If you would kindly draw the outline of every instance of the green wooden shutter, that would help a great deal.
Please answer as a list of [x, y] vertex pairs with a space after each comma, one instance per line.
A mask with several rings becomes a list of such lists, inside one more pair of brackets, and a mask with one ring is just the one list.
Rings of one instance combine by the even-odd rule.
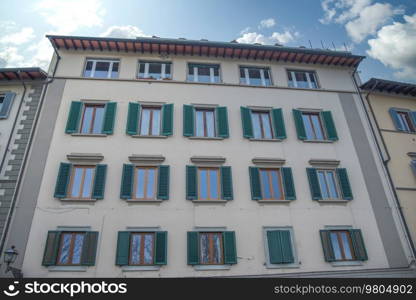
[[267, 237], [269, 253], [270, 263], [273, 264], [285, 264], [294, 263], [294, 258], [293, 254], [291, 238], [289, 230], [268, 230], [267, 233]]
[[216, 110], [217, 130], [217, 135], [218, 137], [227, 138], [229, 137], [229, 133], [228, 116], [227, 108], [225, 107], [217, 107]]
[[158, 183], [157, 198], [163, 200], [168, 200], [169, 198], [169, 187], [170, 171], [170, 167], [166, 165], [160, 165], [158, 169]]
[[107, 135], [113, 134], [113, 132], [115, 120], [116, 111], [117, 103], [113, 102], [108, 102], [106, 105], [104, 118], [103, 121], [102, 133], [105, 134], [109, 134]]
[[123, 165], [122, 178], [121, 185], [120, 198], [123, 199], [131, 199], [132, 195], [133, 186], [134, 170], [134, 166], [130, 164], [125, 164]]
[[187, 232], [187, 261], [188, 265], [198, 265], [199, 263], [199, 236], [198, 232]]
[[287, 167], [283, 167], [285, 168], [281, 168], [282, 174], [283, 185], [284, 189], [285, 199], [288, 200], [295, 200], [296, 198], [296, 194], [293, 177], [292, 173], [292, 169]]
[[45, 247], [44, 252], [42, 263], [43, 266], [51, 266], [56, 264], [56, 260], [57, 258], [60, 241], [60, 239], [61, 231], [48, 231], [46, 243]]
[[197, 173], [197, 168], [198, 167], [190, 165], [186, 166], [186, 199], [189, 200], [195, 200], [199, 197], [197, 192], [198, 188]]
[[57, 198], [65, 198], [67, 195], [67, 189], [70, 177], [71, 169], [72, 164], [66, 163], [61, 163], [60, 166], [56, 183], [54, 197]]
[[194, 107], [191, 105], [183, 105], [183, 136], [190, 137], [194, 136]]
[[130, 232], [128, 231], [119, 231], [118, 234], [117, 242], [116, 259], [116, 263], [114, 264], [121, 266], [127, 265], [129, 264], [129, 260], [130, 240]]
[[319, 182], [317, 174], [317, 170], [314, 168], [306, 168], [311, 194], [313, 200], [321, 200], [322, 198], [322, 196]]
[[259, 168], [255, 167], [249, 167], [249, 174], [250, 180], [251, 192], [252, 200], [260, 200], [262, 199], [262, 195], [260, 179]]
[[140, 110], [140, 103], [131, 102], [129, 103], [127, 121], [126, 130], [126, 134], [131, 135], [137, 135], [138, 133], [139, 118]]
[[97, 248], [98, 238], [98, 232], [92, 231], [90, 231], [85, 233], [81, 258], [81, 265], [92, 266], [96, 265], [95, 264]]
[[78, 132], [79, 123], [81, 115], [83, 104], [82, 102], [78, 101], [72, 101], [66, 126], [66, 128], [65, 132], [69, 134]]
[[322, 112], [321, 113], [322, 119], [325, 126], [326, 130], [327, 139], [333, 141], [339, 140], [338, 139], [337, 131], [335, 125], [335, 124], [333, 120], [332, 113], [329, 111], [324, 111]]
[[288, 264], [290, 263], [294, 263], [293, 249], [292, 248], [291, 234], [289, 230], [284, 230], [280, 231], [280, 236], [282, 251], [282, 263]]
[[155, 233], [156, 242], [155, 240], [155, 247], [154, 264], [157, 265], [166, 265], [167, 263], [167, 232], [165, 231], [159, 231]]
[[356, 260], [358, 260], [363, 261], [368, 260], [367, 252], [365, 246], [361, 230], [357, 229], [353, 229], [349, 230], [352, 242], [354, 253]]
[[331, 241], [330, 232], [330, 230], [320, 230], [320, 233], [321, 241], [323, 249], [325, 261], [330, 262], [336, 261], [335, 260], [335, 256]]
[[222, 166], [221, 169], [221, 189], [222, 199], [227, 200], [233, 200], [233, 191], [232, 174], [231, 167], [229, 166]]
[[413, 124], [413, 126], [416, 130], [416, 111], [411, 112], [410, 114], [412, 118]]
[[282, 109], [278, 108], [280, 109], [272, 109], [271, 114], [272, 112], [273, 125], [275, 137], [277, 139], [286, 139], [287, 135], [286, 136], [286, 131], [284, 121]]
[[2, 104], [0, 112], [0, 119], [4, 119], [8, 118], [13, 102], [14, 99], [16, 94], [11, 92], [9, 92], [4, 94], [3, 104]]
[[348, 177], [347, 172], [345, 168], [337, 168], [336, 171], [338, 178], [342, 195], [342, 198], [346, 200], [352, 200], [353, 198], [353, 196], [350, 184]]
[[400, 121], [398, 114], [396, 109], [392, 108], [390, 108], [389, 111], [390, 114], [393, 122], [397, 130], [401, 131], [405, 131], [405, 129]]
[[105, 185], [107, 169], [107, 165], [103, 164], [98, 164], [95, 169], [95, 173], [93, 190], [92, 197], [94, 199], [103, 199], [104, 197]]
[[297, 132], [298, 138], [300, 140], [305, 140], [307, 139], [306, 135], [306, 131], [304, 125], [302, 117], [302, 112], [299, 110], [293, 109], [293, 115]]
[[253, 138], [254, 134], [253, 133], [252, 121], [251, 116], [251, 111], [249, 108], [245, 107], [240, 107], [242, 124], [243, 133], [243, 137], [248, 138]]
[[161, 135], [166, 136], [171, 136], [173, 133], [173, 112], [174, 112], [173, 108], [173, 104], [164, 104], [162, 107], [162, 126]]
[[233, 231], [224, 231], [223, 234], [223, 238], [224, 258], [224, 264], [236, 264], [237, 262], [236, 245], [235, 232]]

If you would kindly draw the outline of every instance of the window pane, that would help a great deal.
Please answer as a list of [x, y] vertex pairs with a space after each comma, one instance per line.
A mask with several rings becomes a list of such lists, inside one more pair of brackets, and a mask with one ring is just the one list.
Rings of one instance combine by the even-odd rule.
[[207, 111], [205, 112], [206, 116], [206, 120], [207, 136], [210, 137], [215, 137], [215, 128], [214, 115], [214, 111]]
[[136, 178], [136, 198], [141, 199], [145, 198], [144, 197], [144, 188], [145, 170], [143, 169], [137, 169]]
[[83, 170], [82, 168], [75, 167], [73, 175], [73, 180], [72, 184], [71, 197], [76, 197], [76, 198], [80, 196], [81, 184], [82, 180]]
[[61, 246], [60, 253], [59, 264], [68, 264], [69, 260], [70, 248], [72, 236], [72, 234], [62, 234]]
[[171, 78], [171, 64], [165, 64], [165, 78]]
[[90, 77], [91, 75], [91, 74], [93, 63], [92, 61], [87, 61], [86, 66], [84, 73], [85, 78], [86, 77]]
[[335, 179], [334, 172], [328, 172], [326, 173], [327, 177], [327, 181], [329, 186], [329, 190], [330, 198], [334, 198], [334, 199], [338, 198], [338, 192], [336, 187], [336, 183]]
[[336, 232], [331, 232], [330, 235], [332, 246], [334, 251], [335, 259], [338, 260], [342, 260], [342, 255], [340, 246], [338, 240], [338, 236]]
[[261, 128], [260, 121], [260, 115], [257, 113], [253, 113], [251, 114], [252, 120], [253, 132], [254, 138], [262, 138]]
[[97, 60], [94, 75], [95, 78], [107, 78], [110, 66], [110, 62], [98, 61]]
[[152, 264], [153, 262], [153, 234], [145, 234], [144, 237], [144, 264]]
[[213, 239], [214, 248], [213, 259], [213, 263], [217, 264], [221, 264], [222, 262], [221, 240], [222, 236], [221, 234], [214, 234], [212, 235]]
[[199, 67], [198, 68], [198, 82], [202, 82], [207, 83], [211, 82], [210, 75], [210, 67], [205, 67], [201, 66]]
[[295, 76], [297, 83], [297, 87], [300, 88], [309, 88], [309, 85], [307, 80], [306, 73], [304, 72], [295, 72]]
[[325, 178], [325, 172], [323, 171], [318, 171], [318, 177], [320, 185], [322, 197], [323, 199], [327, 199], [330, 198], [327, 185]]
[[105, 110], [104, 107], [100, 107], [96, 106], [95, 109], [95, 114], [93, 126], [92, 131], [92, 133], [96, 133], [98, 134], [102, 132], [102, 128], [104, 113]]
[[200, 199], [207, 199], [208, 197], [208, 183], [207, 185], [208, 177], [207, 170], [200, 170], [199, 174], [200, 179], [199, 177], [200, 183], [199, 181], [200, 187]]
[[308, 114], [302, 114], [303, 123], [305, 128], [306, 134], [308, 140], [314, 139], [315, 136], [314, 133], [312, 125], [310, 118]]
[[399, 112], [398, 114], [399, 124], [400, 122], [402, 129], [403, 127], [406, 131], [410, 131], [410, 128], [409, 123], [410, 123], [407, 117], [407, 113]]
[[116, 78], [118, 77], [118, 73], [119, 63], [117, 62], [113, 62], [113, 65], [111, 74], [111, 78]]
[[90, 133], [91, 127], [92, 117], [93, 119], [94, 107], [92, 106], [85, 106], [84, 113], [83, 121], [82, 124], [81, 133]]
[[197, 109], [196, 114], [196, 136], [201, 137], [202, 137], [205, 135], [204, 132], [204, 111], [198, 111]]
[[85, 175], [84, 180], [82, 197], [85, 198], [90, 198], [91, 196], [92, 187], [93, 175], [93, 169], [91, 168], [86, 168], [85, 171]]
[[290, 71], [288, 71], [288, 83], [289, 87], [295, 87], [295, 84], [292, 77], [292, 72]]
[[261, 182], [263, 190], [262, 189], [264, 199], [271, 199], [272, 197], [271, 191], [270, 187], [269, 176], [268, 172], [266, 170], [262, 170], [260, 171], [261, 177]]
[[84, 239], [84, 234], [75, 234], [75, 237], [73, 251], [72, 264], [80, 264], [81, 262], [81, 258], [83, 245]]
[[246, 84], [245, 72], [245, 68], [240, 68], [240, 84]]
[[133, 264], [139, 264], [140, 262], [140, 257], [141, 239], [141, 235], [137, 234], [132, 234], [131, 239], [131, 252], [130, 263]]
[[151, 135], [159, 135], [160, 131], [160, 109], [153, 109], [152, 112], [153, 112], [152, 121], [152, 130]]
[[208, 264], [209, 262], [209, 245], [208, 234], [200, 234], [200, 242], [201, 260], [201, 264]]
[[282, 197], [282, 192], [280, 189], [280, 182], [279, 175], [277, 170], [272, 170], [271, 173], [272, 185], [274, 193], [273, 199], [281, 199]]
[[313, 123], [315, 135], [317, 140], [323, 140], [324, 138], [324, 137], [320, 121], [319, 115], [313, 114], [312, 113], [311, 118]]
[[345, 259], [350, 260], [354, 259], [353, 258], [352, 253], [351, 247], [350, 249], [349, 234], [346, 232], [340, 232], [341, 236], [344, 250], [345, 258]]
[[218, 171], [216, 170], [209, 170], [209, 174], [210, 178], [209, 177], [210, 189], [210, 199], [217, 199], [219, 198], [218, 187]]
[[250, 85], [262, 85], [261, 77], [260, 73], [260, 69], [250, 68], [249, 70], [248, 68], [249, 78]]
[[310, 71], [309, 76], [311, 84], [311, 88], [318, 88], [315, 76], [315, 73], [311, 72]]
[[141, 123], [140, 128], [140, 135], [149, 135], [150, 117], [150, 111], [151, 110], [143, 108], [145, 109], [142, 109]]
[[154, 192], [155, 187], [156, 171], [155, 169], [147, 169], [147, 186], [146, 197], [147, 199], [151, 199], [155, 197]]
[[153, 78], [154, 79], [161, 79], [161, 77], [162, 67], [160, 63], [149, 63], [149, 77]]
[[139, 66], [139, 77], [141, 78], [145, 77], [145, 63], [140, 63]]
[[272, 137], [272, 131], [270, 123], [270, 117], [268, 113], [262, 113], [261, 115], [263, 128], [264, 134], [264, 138], [271, 139]]

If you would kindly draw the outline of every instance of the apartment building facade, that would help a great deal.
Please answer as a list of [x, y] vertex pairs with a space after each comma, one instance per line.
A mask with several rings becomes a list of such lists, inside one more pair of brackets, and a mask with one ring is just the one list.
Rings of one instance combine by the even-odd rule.
[[362, 57], [347, 52], [176, 39], [146, 38], [129, 39], [47, 36], [55, 49], [56, 72], [45, 99], [44, 117], [55, 114], [57, 120], [46, 120], [38, 127], [38, 139], [48, 140], [42, 153], [47, 153], [39, 186], [33, 188], [37, 203], [22, 267], [25, 276], [60, 277], [181, 277], [240, 276], [408, 276], [412, 256], [395, 210], [390, 208], [393, 204], [370, 133], [352, 76]]

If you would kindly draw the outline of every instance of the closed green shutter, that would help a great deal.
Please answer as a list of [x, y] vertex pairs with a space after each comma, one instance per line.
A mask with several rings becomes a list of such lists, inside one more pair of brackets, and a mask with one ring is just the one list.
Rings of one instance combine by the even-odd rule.
[[297, 132], [298, 138], [300, 140], [305, 140], [307, 139], [306, 135], [306, 131], [304, 125], [302, 117], [302, 112], [299, 110], [293, 109], [293, 115]]
[[291, 235], [289, 230], [268, 230], [267, 233], [267, 237], [269, 253], [270, 263], [273, 264], [285, 264], [294, 263], [294, 259], [292, 246]]
[[51, 266], [56, 264], [56, 260], [57, 258], [60, 241], [60, 239], [61, 231], [48, 231], [46, 243], [45, 247], [44, 252], [42, 263], [43, 266]]
[[400, 131], [405, 131], [405, 129], [400, 121], [397, 110], [393, 108], [390, 108], [389, 111], [390, 114], [393, 122], [396, 129]]
[[183, 136], [190, 137], [194, 136], [194, 107], [191, 105], [184, 105], [183, 108]]
[[162, 107], [162, 126], [161, 135], [166, 136], [171, 136], [173, 133], [173, 111], [174, 113], [173, 107], [174, 109], [173, 104], [164, 104]]
[[284, 230], [280, 231], [280, 236], [282, 251], [282, 263], [288, 264], [290, 263], [294, 263], [293, 249], [292, 248], [291, 234], [289, 230]]
[[368, 260], [367, 252], [365, 246], [361, 230], [357, 229], [352, 229], [350, 230], [349, 230], [352, 242], [354, 253], [356, 260], [364, 261]]
[[282, 109], [272, 109], [271, 114], [272, 112], [273, 125], [275, 137], [277, 139], [286, 139], [287, 135], [286, 136], [286, 131], [284, 121]]
[[282, 173], [282, 177], [284, 189], [285, 199], [288, 200], [295, 200], [296, 198], [296, 194], [293, 177], [292, 173], [292, 169], [287, 167], [283, 167], [285, 168], [281, 168]]
[[70, 177], [71, 169], [72, 164], [66, 163], [61, 163], [60, 166], [56, 183], [55, 191], [54, 196], [56, 198], [65, 198], [67, 195], [67, 189]]
[[139, 118], [140, 110], [140, 103], [131, 102], [129, 103], [127, 121], [126, 129], [126, 133], [129, 135], [137, 135], [138, 133]]
[[103, 199], [104, 197], [105, 185], [107, 169], [107, 165], [102, 164], [98, 164], [95, 169], [95, 173], [93, 190], [92, 197], [94, 199]]
[[336, 261], [335, 260], [335, 256], [331, 241], [330, 232], [330, 230], [320, 230], [320, 233], [321, 241], [323, 249], [325, 261], [330, 262]]
[[236, 244], [235, 233], [234, 231], [224, 231], [223, 233], [224, 259], [224, 264], [236, 264], [237, 262]]
[[119, 231], [118, 234], [117, 242], [116, 259], [116, 263], [114, 264], [121, 266], [127, 265], [129, 264], [129, 260], [130, 240], [130, 232], [128, 231]]
[[117, 103], [113, 102], [108, 102], [106, 105], [104, 118], [103, 123], [102, 133], [105, 134], [109, 134], [107, 135], [113, 134], [113, 132], [115, 120], [116, 111]]
[[227, 138], [229, 137], [229, 133], [228, 116], [227, 108], [225, 107], [217, 107], [216, 109], [217, 129], [217, 135], [218, 137]]
[[158, 183], [157, 198], [163, 200], [168, 200], [169, 198], [169, 187], [170, 171], [170, 167], [166, 165], [160, 165], [158, 169]]
[[240, 107], [242, 124], [243, 133], [243, 137], [248, 138], [253, 138], [253, 131], [251, 115], [251, 111], [249, 108], [245, 107]]
[[122, 178], [121, 185], [120, 198], [123, 199], [131, 199], [132, 195], [133, 184], [134, 172], [134, 166], [130, 164], [125, 164], [123, 165]]
[[83, 104], [82, 102], [78, 101], [72, 101], [66, 126], [66, 128], [65, 132], [69, 134], [78, 132], [79, 123], [81, 115]]
[[351, 188], [346, 169], [344, 168], [337, 168], [336, 171], [338, 178], [342, 195], [342, 198], [345, 200], [352, 200], [353, 198], [353, 196]]
[[90, 231], [85, 233], [81, 258], [81, 265], [92, 266], [96, 265], [95, 264], [97, 247], [98, 239], [98, 232]]
[[188, 265], [198, 265], [199, 263], [199, 236], [198, 232], [187, 232], [187, 261]]
[[11, 92], [7, 92], [9, 93], [5, 93], [4, 96], [3, 102], [0, 111], [0, 119], [4, 119], [8, 118], [13, 102], [14, 99], [16, 94]]
[[198, 167], [189, 165], [187, 166], [186, 167], [186, 199], [189, 200], [196, 200], [198, 197], [197, 189], [198, 184], [197, 177], [197, 168]]
[[249, 174], [250, 180], [251, 192], [252, 200], [260, 200], [262, 199], [262, 195], [260, 179], [259, 168], [255, 167], [249, 167]]
[[222, 199], [227, 200], [233, 200], [233, 189], [232, 176], [231, 167], [229, 166], [222, 166], [221, 169], [221, 189]]
[[311, 194], [313, 200], [321, 200], [322, 198], [322, 196], [319, 182], [317, 174], [317, 170], [314, 168], [306, 168]]
[[329, 111], [322, 111], [321, 114], [323, 121], [325, 125], [327, 137], [328, 140], [334, 141], [338, 140], [337, 130], [336, 129], [335, 124], [333, 120], [332, 113]]
[[159, 231], [155, 233], [156, 240], [155, 243], [155, 247], [154, 264], [157, 265], [166, 265], [167, 263], [167, 232], [165, 231]]

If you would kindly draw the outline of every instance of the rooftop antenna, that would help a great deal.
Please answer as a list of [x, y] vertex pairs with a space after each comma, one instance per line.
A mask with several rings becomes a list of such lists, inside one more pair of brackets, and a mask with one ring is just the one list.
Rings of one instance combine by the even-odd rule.
[[311, 50], [313, 48], [312, 45], [311, 41], [309, 40], [308, 39]]
[[321, 39], [320, 43], [321, 42], [322, 49], [324, 49], [325, 48], [323, 43]]
[[336, 48], [334, 42], [332, 42], [332, 45], [335, 51], [336, 51]]

